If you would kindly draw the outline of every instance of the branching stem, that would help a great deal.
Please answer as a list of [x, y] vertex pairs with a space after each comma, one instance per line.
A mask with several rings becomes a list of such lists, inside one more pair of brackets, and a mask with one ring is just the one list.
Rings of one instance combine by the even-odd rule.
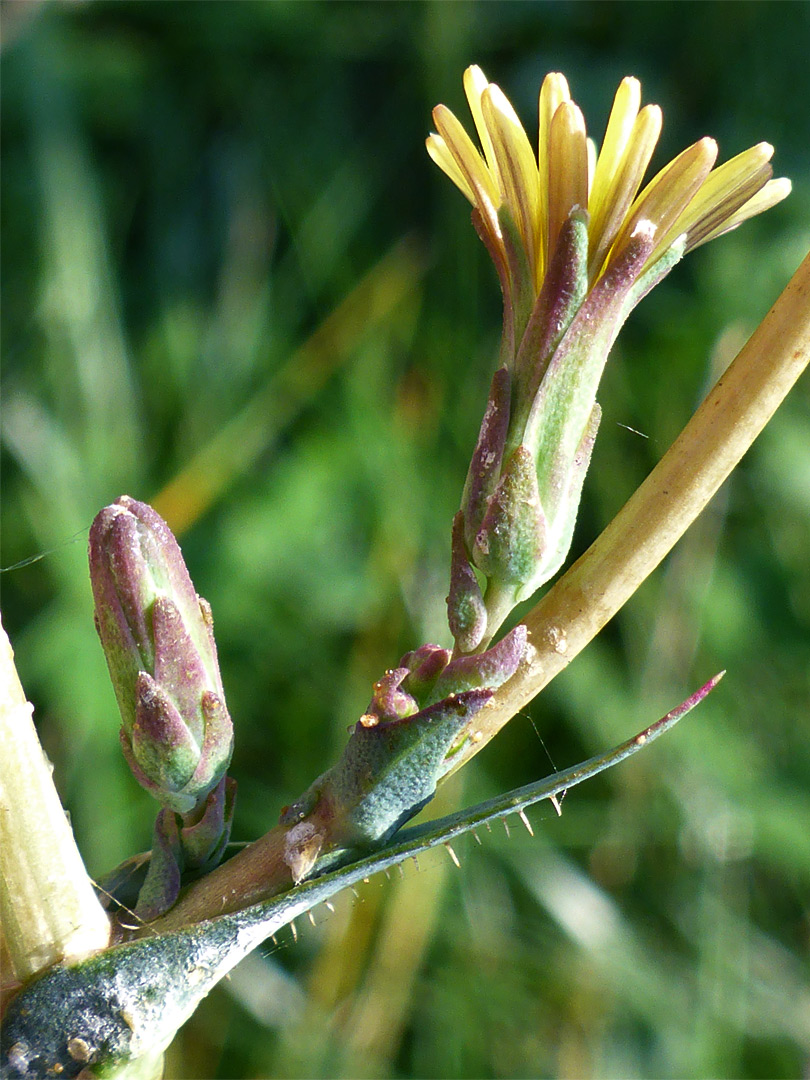
[[[703, 509], [756, 438], [810, 361], [810, 255], [806, 257], [775, 305], [662, 460], [591, 547], [525, 617], [534, 654], [496, 694], [493, 700], [479, 715], [481, 737], [458, 750], [452, 772], [469, 760], [529, 701], [584, 648], [651, 573]], [[163, 931], [232, 911], [273, 895], [291, 886], [290, 870], [283, 857], [286, 830], [277, 826], [234, 858], [191, 887], [185, 897], [152, 928]]]

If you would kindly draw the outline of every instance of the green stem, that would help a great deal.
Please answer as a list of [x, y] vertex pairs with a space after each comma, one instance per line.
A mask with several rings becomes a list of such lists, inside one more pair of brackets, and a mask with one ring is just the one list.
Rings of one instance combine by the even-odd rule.
[[32, 719], [32, 706], [27, 702], [14, 665], [12, 648], [4, 631], [0, 625], [0, 844], [0, 922], [13, 969], [11, 975], [20, 982], [60, 961], [80, 959], [107, 946], [110, 935], [109, 921], [98, 901], [82, 861], [67, 818], [52, 781], [51, 768], [41, 748]]

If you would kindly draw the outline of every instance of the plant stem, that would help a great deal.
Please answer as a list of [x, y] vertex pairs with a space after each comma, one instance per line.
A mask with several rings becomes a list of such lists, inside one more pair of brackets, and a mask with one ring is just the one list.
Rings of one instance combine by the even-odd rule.
[[288, 830], [286, 826], [277, 825], [223, 864], [190, 886], [171, 910], [145, 927], [148, 932], [164, 933], [230, 912], [236, 911], [273, 896], [293, 886], [290, 866], [284, 861], [285, 841]]
[[594, 543], [523, 619], [529, 631], [530, 657], [478, 715], [480, 737], [469, 741], [456, 753], [450, 775], [477, 753], [511, 718], [543, 689], [597, 634], [657, 566], [694, 521], [756, 439], [810, 361], [810, 258], [808, 254], [766, 317], [715, 386], [667, 453]]
[[110, 936], [109, 921], [97, 898], [83, 864], [68, 821], [52, 781], [50, 765], [42, 751], [32, 719], [32, 706], [28, 703], [15, 668], [11, 646], [0, 625], [0, 851], [0, 920], [15, 979], [21, 982], [58, 961], [80, 959], [106, 947]]

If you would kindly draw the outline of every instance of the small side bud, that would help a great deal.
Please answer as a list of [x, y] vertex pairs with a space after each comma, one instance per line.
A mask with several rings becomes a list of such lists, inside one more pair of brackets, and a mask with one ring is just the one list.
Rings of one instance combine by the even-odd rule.
[[[408, 673], [408, 668], [403, 666], [389, 671], [374, 684], [372, 698], [365, 715], [365, 720], [388, 721], [404, 718], [418, 711], [418, 704], [412, 696], [401, 689], [401, 685]], [[365, 726], [375, 726], [368, 721]]]
[[427, 644], [401, 658], [400, 665], [409, 669], [407, 675], [402, 684], [402, 688], [414, 697], [417, 702], [424, 703], [437, 680], [451, 659], [451, 652], [437, 645]]
[[458, 657], [446, 667], [434, 689], [433, 695], [437, 700], [452, 694], [459, 694], [472, 689], [485, 687], [494, 691], [514, 675], [524, 655], [527, 639], [527, 628], [520, 624], [484, 653]]

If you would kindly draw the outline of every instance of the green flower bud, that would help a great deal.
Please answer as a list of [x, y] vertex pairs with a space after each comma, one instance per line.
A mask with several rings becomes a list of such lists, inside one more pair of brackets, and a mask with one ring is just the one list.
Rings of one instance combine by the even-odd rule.
[[98, 514], [90, 530], [89, 554], [96, 623], [122, 717], [121, 740], [126, 758], [139, 783], [169, 809], [185, 815], [201, 805], [226, 772], [232, 753], [233, 733], [219, 674], [210, 607], [196, 594], [177, 542], [165, 522], [147, 505], [124, 496]]

